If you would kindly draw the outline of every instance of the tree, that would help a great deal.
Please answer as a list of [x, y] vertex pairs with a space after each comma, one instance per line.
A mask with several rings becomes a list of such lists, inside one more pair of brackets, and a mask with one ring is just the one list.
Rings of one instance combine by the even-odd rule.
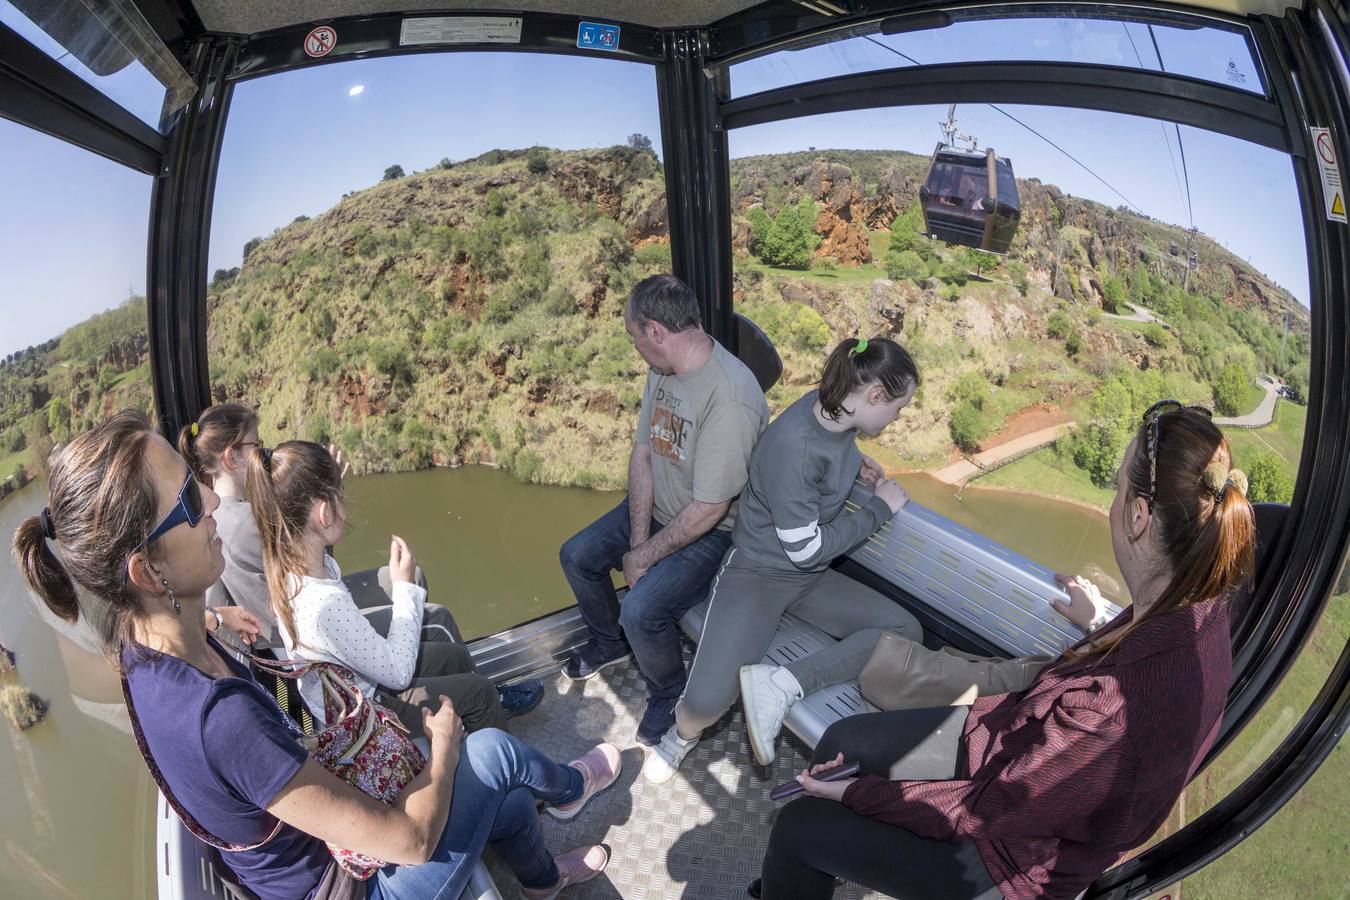
[[1119, 313], [1126, 299], [1126, 289], [1120, 279], [1112, 275], [1107, 275], [1102, 279], [1103, 299], [1103, 305], [1106, 311], [1112, 313]]
[[643, 134], [639, 133], [633, 133], [628, 136], [627, 141], [627, 146], [631, 149], [643, 153], [648, 153], [653, 152], [653, 144], [650, 138]]
[[49, 403], [47, 409], [47, 429], [59, 442], [68, 439], [71, 419], [71, 409], [69, 403], [62, 397], [54, 397]]
[[973, 452], [979, 449], [979, 443], [988, 433], [980, 412], [970, 401], [966, 400], [957, 405], [953, 410], [949, 424], [950, 433], [955, 444], [964, 451]]
[[921, 252], [926, 247], [927, 241], [923, 232], [924, 221], [920, 204], [915, 200], [900, 214], [890, 224], [890, 241], [887, 254], [896, 254], [907, 251]]
[[386, 181], [396, 180], [405, 177], [405, 173], [401, 165], [396, 164], [388, 167], [385, 171], [381, 180]]
[[1212, 385], [1216, 408], [1221, 414], [1231, 416], [1241, 415], [1248, 396], [1248, 378], [1241, 364], [1234, 362], [1226, 365], [1220, 370]]
[[443, 170], [448, 170], [454, 167], [454, 163], [450, 158], [446, 157], [441, 159], [436, 168]]
[[247, 260], [251, 253], [262, 243], [263, 239], [262, 237], [255, 237], [246, 242], [243, 248], [242, 257], [243, 260]]
[[[815, 202], [809, 198], [804, 198], [797, 203], [783, 207], [764, 230], [763, 236], [755, 238], [755, 252], [766, 265], [803, 269], [808, 267], [812, 253], [822, 239], [813, 231], [818, 212]], [[751, 219], [753, 229], [755, 220]]]
[[526, 154], [526, 162], [527, 170], [533, 174], [541, 174], [546, 173], [549, 169], [549, 162], [545, 151], [541, 148], [533, 148]]
[[888, 277], [895, 280], [911, 279], [917, 282], [927, 277], [929, 273], [928, 265], [918, 253], [912, 250], [906, 250], [898, 253], [888, 253], [885, 262], [885, 266]]
[[1284, 459], [1275, 453], [1267, 451], [1256, 454], [1247, 465], [1246, 473], [1249, 481], [1248, 492], [1248, 499], [1253, 502], [1264, 502], [1289, 503], [1292, 499], [1294, 487], [1294, 480]]

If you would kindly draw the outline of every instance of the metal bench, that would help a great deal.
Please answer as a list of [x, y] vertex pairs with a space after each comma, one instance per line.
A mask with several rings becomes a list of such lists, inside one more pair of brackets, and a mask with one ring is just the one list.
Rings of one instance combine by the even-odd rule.
[[[851, 560], [902, 591], [914, 605], [927, 606], [1011, 656], [1059, 652], [1083, 635], [1051, 608], [1046, 598], [1065, 595], [1047, 568], [913, 501], [848, 556]], [[851, 715], [877, 710], [862, 697], [857, 681], [828, 686], [809, 695], [790, 709], [784, 725], [812, 748], [830, 724]], [[784, 617], [763, 661], [780, 665], [798, 659], [832, 643], [834, 638], [789, 613]], [[705, 599], [682, 618], [681, 629], [696, 642], [700, 639], [708, 605]], [[867, 500], [870, 492], [859, 483], [848, 501], [850, 510]]]

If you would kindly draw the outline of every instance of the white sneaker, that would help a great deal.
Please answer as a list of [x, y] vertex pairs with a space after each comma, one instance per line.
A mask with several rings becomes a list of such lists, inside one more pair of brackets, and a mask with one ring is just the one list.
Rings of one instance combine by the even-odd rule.
[[685, 741], [678, 735], [677, 726], [672, 725], [662, 737], [659, 742], [648, 751], [643, 770], [644, 777], [651, 783], [663, 783], [673, 777], [682, 761], [698, 742], [698, 738]]
[[771, 765], [776, 759], [776, 742], [786, 715], [792, 704], [803, 697], [803, 688], [787, 668], [768, 664], [741, 666], [739, 673], [741, 694], [752, 752], [757, 763], [761, 765]]

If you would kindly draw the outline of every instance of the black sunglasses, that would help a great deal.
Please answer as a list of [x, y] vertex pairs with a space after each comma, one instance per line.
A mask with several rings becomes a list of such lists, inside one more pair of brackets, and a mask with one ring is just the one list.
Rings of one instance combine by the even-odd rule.
[[[131, 556], [142, 550], [173, 528], [186, 522], [190, 527], [196, 527], [204, 514], [204, 505], [199, 484], [190, 472], [177, 496], [177, 503], [153, 530], [150, 535], [133, 550]], [[124, 576], [124, 584], [129, 580], [129, 570]]]
[[1190, 410], [1199, 412], [1212, 419], [1213, 413], [1208, 408], [1197, 405], [1188, 405], [1174, 399], [1165, 399], [1153, 403], [1143, 414], [1142, 421], [1148, 428], [1146, 435], [1149, 458], [1150, 474], [1149, 492], [1147, 498], [1149, 510], [1152, 512], [1156, 487], [1156, 471], [1160, 432], [1159, 419], [1168, 412], [1178, 410]]

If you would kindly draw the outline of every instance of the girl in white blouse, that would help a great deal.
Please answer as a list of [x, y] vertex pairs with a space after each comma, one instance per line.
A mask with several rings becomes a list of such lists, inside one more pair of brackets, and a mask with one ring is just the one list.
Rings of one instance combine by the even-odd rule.
[[[396, 536], [391, 537], [390, 566], [393, 583], [391, 620], [385, 637], [371, 625], [356, 604], [335, 560], [325, 550], [341, 540], [346, 521], [339, 468], [327, 450], [311, 441], [286, 441], [274, 449], [257, 448], [249, 456], [247, 484], [262, 549], [269, 594], [289, 657], [334, 662], [353, 670], [363, 692], [396, 713], [414, 737], [422, 733], [422, 707], [435, 712], [440, 694], [451, 698], [468, 731], [487, 727], [506, 728], [506, 717], [493, 682], [472, 670], [466, 647], [451, 641], [422, 642], [422, 620], [427, 591], [413, 582], [416, 562], [406, 542]], [[301, 678], [300, 693], [313, 715], [323, 716], [322, 694], [316, 678]]]

